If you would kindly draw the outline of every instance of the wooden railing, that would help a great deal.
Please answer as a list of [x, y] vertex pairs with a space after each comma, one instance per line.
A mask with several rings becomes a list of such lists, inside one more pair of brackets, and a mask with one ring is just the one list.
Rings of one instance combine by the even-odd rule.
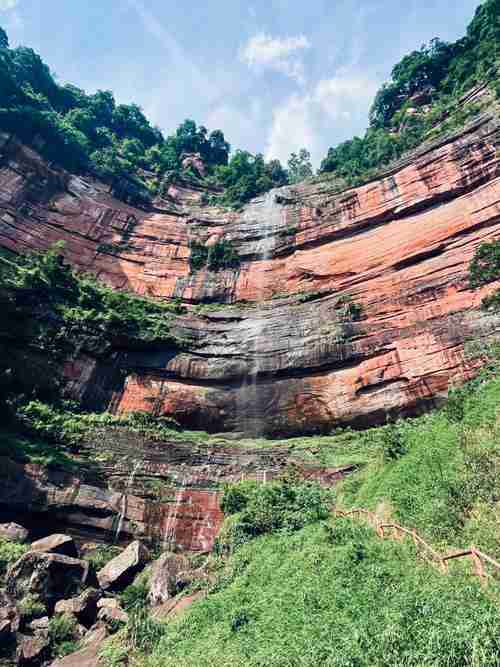
[[465, 550], [447, 554], [440, 554], [419, 535], [415, 529], [410, 529], [395, 523], [382, 523], [374, 512], [359, 507], [348, 511], [333, 509], [335, 516], [347, 517], [351, 516], [358, 519], [364, 518], [369, 525], [374, 529], [379, 537], [383, 539], [388, 536], [394, 540], [403, 541], [407, 536], [411, 538], [417, 550], [421, 552], [426, 559], [441, 570], [442, 574], [447, 574], [449, 570], [449, 561], [465, 558], [472, 560], [474, 574], [479, 577], [482, 584], [486, 583], [491, 576], [487, 571], [487, 567], [491, 567], [496, 572], [500, 573], [500, 563], [473, 546]]

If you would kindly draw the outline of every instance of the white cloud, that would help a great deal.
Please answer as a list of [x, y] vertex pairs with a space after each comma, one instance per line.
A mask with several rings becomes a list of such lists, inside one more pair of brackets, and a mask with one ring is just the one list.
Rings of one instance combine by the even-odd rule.
[[364, 110], [372, 100], [378, 88], [379, 82], [364, 75], [339, 72], [336, 76], [330, 79], [319, 80], [315, 88], [314, 99], [324, 112], [333, 118], [348, 118], [359, 111], [360, 105]]
[[300, 83], [304, 83], [304, 65], [296, 53], [310, 48], [310, 43], [305, 35], [284, 38], [274, 37], [262, 32], [250, 38], [240, 51], [240, 60], [254, 70], [269, 69], [277, 71], [295, 80]]
[[18, 4], [18, 0], [0, 0], [0, 11], [8, 11], [14, 9]]
[[297, 151], [305, 146], [315, 158], [318, 151], [318, 138], [316, 129], [315, 106], [311, 95], [307, 94], [303, 96], [293, 95], [282, 105], [274, 110], [272, 124], [266, 148], [266, 159], [278, 158], [285, 164], [291, 152]]
[[320, 80], [302, 95], [294, 94], [273, 111], [273, 119], [266, 147], [266, 159], [277, 158], [286, 163], [290, 153], [304, 147], [310, 151], [313, 163], [318, 166], [328, 147], [351, 137], [354, 131], [362, 131], [366, 124], [366, 115], [379, 82], [360, 72], [351, 69], [339, 70], [333, 78]]

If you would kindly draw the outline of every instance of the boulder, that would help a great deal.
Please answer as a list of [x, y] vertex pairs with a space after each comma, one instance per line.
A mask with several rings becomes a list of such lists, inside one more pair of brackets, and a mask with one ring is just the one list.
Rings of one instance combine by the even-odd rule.
[[10, 620], [5, 619], [0, 621], [0, 645], [3, 645], [10, 638], [12, 633], [11, 624]]
[[0, 625], [4, 625], [4, 629], [7, 627], [4, 622], [8, 622], [12, 633], [18, 632], [21, 624], [21, 616], [14, 600], [7, 595], [5, 591], [0, 591]]
[[48, 636], [49, 622], [49, 617], [45, 616], [40, 618], [35, 619], [28, 624], [28, 629], [36, 635], [44, 637]]
[[98, 609], [105, 608], [111, 608], [113, 609], [120, 608], [120, 604], [118, 600], [115, 598], [101, 598], [97, 603], [97, 607]]
[[82, 586], [88, 583], [89, 577], [89, 564], [84, 561], [66, 556], [57, 554], [29, 551], [11, 566], [7, 574], [7, 594], [20, 599], [26, 595], [30, 594], [38, 596], [41, 602], [51, 605], [62, 598], [66, 598], [74, 594], [78, 594]]
[[80, 650], [67, 656], [58, 659], [51, 663], [49, 667], [100, 667], [101, 663], [99, 659], [99, 653], [104, 642], [108, 635], [107, 630], [105, 626], [101, 626], [88, 634], [83, 641], [83, 645]]
[[20, 667], [37, 667], [45, 661], [49, 655], [49, 640], [41, 637], [23, 637], [19, 640], [16, 656], [16, 664]]
[[95, 622], [97, 615], [97, 606], [101, 596], [100, 591], [93, 589], [88, 589], [79, 596], [74, 598], [61, 600], [56, 603], [54, 612], [57, 614], [69, 614], [77, 618], [78, 621], [87, 627], [91, 627]]
[[97, 573], [97, 577], [100, 587], [104, 590], [121, 590], [131, 583], [136, 575], [145, 565], [149, 558], [149, 553], [145, 546], [139, 541], [134, 541], [118, 556], [113, 559]]
[[101, 608], [98, 613], [97, 617], [98, 621], [102, 622], [112, 629], [116, 629], [116, 623], [127, 623], [129, 619], [128, 614], [120, 607], [106, 607]]
[[149, 582], [149, 590], [148, 599], [153, 606], [160, 605], [172, 598], [190, 582], [192, 578], [189, 571], [191, 568], [189, 560], [185, 557], [181, 555], [168, 552], [164, 552], [151, 566]]
[[79, 556], [73, 539], [69, 536], [62, 534], [53, 534], [51, 535], [36, 541], [31, 544], [31, 551], [36, 551], [59, 554], [75, 558]]
[[29, 533], [27, 529], [20, 525], [13, 522], [8, 523], [0, 524], [0, 537], [4, 539], [12, 542], [23, 543], [27, 542]]

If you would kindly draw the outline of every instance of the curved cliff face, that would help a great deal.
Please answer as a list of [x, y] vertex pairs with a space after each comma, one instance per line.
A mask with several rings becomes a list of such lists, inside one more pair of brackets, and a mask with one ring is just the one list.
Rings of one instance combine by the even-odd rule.
[[[451, 138], [421, 149], [395, 165], [379, 179], [358, 188], [336, 193], [333, 180], [281, 188], [251, 202], [240, 214], [202, 205], [202, 192], [191, 185], [171, 186], [168, 199], [156, 201], [154, 212], [143, 212], [112, 199], [101, 184], [70, 176], [46, 165], [32, 152], [4, 138], [0, 171], [0, 244], [18, 252], [50, 246], [55, 240], [64, 239], [67, 259], [80, 270], [93, 272], [109, 284], [156, 297], [179, 297], [189, 304], [228, 304], [195, 309], [174, 321], [175, 334], [186, 342], [182, 351], [166, 348], [139, 352], [121, 350], [116, 362], [128, 370], [124, 385], [109, 391], [100, 404], [118, 411], [145, 410], [171, 415], [186, 425], [212, 430], [254, 428], [267, 432], [295, 432], [328, 429], [338, 424], [369, 424], [385, 420], [387, 414], [414, 413], [442, 399], [451, 383], [461, 383], [476, 371], [463, 353], [466, 339], [494, 335], [499, 319], [478, 309], [482, 296], [499, 287], [498, 283], [472, 293], [467, 286], [467, 267], [479, 243], [500, 237], [500, 174], [498, 152], [500, 121], [487, 114]], [[240, 268], [212, 273], [205, 270], [189, 273], [190, 240], [212, 243], [222, 238], [232, 240], [241, 258]], [[67, 365], [70, 390], [89, 402], [104, 373], [95, 360], [81, 357]], [[346, 295], [363, 308], [361, 318], [354, 320], [346, 304]]]

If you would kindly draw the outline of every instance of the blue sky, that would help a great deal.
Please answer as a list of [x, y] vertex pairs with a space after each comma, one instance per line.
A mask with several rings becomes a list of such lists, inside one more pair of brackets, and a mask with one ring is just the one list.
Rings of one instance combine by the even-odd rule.
[[187, 116], [212, 129], [221, 128], [234, 148], [243, 148], [285, 161], [290, 153], [305, 145], [310, 151], [317, 166], [329, 147], [364, 131], [373, 94], [400, 57], [435, 36], [451, 41], [463, 35], [479, 0], [303, 0], [223, 0], [174, 2], [165, 0], [0, 0], [0, 24], [8, 31], [12, 45], [25, 44], [39, 52], [61, 82], [71, 82], [90, 92], [100, 89], [112, 89], [119, 102], [138, 102], [151, 120], [169, 134]]

